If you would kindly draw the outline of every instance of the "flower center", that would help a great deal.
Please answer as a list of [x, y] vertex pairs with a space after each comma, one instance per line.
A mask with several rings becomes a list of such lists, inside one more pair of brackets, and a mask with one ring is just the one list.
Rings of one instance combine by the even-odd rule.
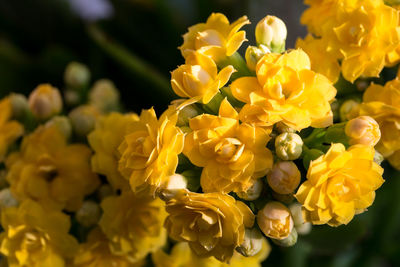
[[195, 48], [198, 49], [205, 46], [220, 46], [220, 47], [224, 46], [224, 39], [221, 34], [217, 31], [212, 29], [210, 29], [198, 33], [195, 40]]

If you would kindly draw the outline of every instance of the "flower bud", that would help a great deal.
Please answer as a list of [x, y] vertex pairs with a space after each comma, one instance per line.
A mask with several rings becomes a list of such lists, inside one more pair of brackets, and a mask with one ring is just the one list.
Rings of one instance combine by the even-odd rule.
[[250, 70], [255, 70], [256, 68], [256, 66], [260, 58], [264, 56], [266, 54], [271, 52], [267, 46], [261, 44], [258, 47], [254, 46], [248, 46], [248, 48], [246, 50], [245, 57], [247, 65]]
[[288, 208], [279, 202], [268, 202], [264, 207], [264, 208], [259, 211], [257, 215], [257, 222], [262, 232], [268, 237], [281, 240], [288, 237], [292, 231], [294, 227], [294, 223]]
[[32, 113], [37, 119], [44, 120], [49, 118], [57, 114], [61, 111], [62, 107], [62, 99], [60, 93], [57, 89], [53, 87], [49, 84], [41, 84], [32, 91], [29, 97], [28, 104], [29, 102], [29, 107]]
[[94, 225], [97, 224], [101, 216], [101, 210], [100, 205], [93, 201], [88, 200], [90, 201], [84, 201], [81, 207], [76, 213], [75, 217], [79, 224], [83, 225], [85, 227], [89, 227]]
[[16, 119], [22, 118], [26, 115], [29, 110], [28, 100], [27, 99], [24, 95], [15, 93], [11, 93], [13, 94], [10, 94], [10, 100], [12, 108], [12, 113], [14, 118], [18, 118]]
[[350, 99], [345, 101], [344, 101], [340, 107], [339, 112], [341, 121], [347, 121], [354, 118], [358, 116], [359, 113], [360, 103], [354, 100]]
[[105, 112], [109, 112], [118, 109], [120, 97], [119, 91], [118, 91], [113, 82], [107, 79], [102, 79], [97, 81], [91, 89], [89, 93], [89, 104], [96, 106], [100, 110]]
[[376, 150], [375, 149], [374, 157], [373, 161], [378, 164], [381, 165], [382, 161], [383, 163], [384, 157], [384, 156]]
[[78, 92], [77, 92], [73, 90], [68, 89], [64, 91], [64, 99], [67, 106], [75, 106], [79, 104], [81, 100], [81, 97]]
[[68, 117], [64, 116], [55, 116], [44, 125], [47, 127], [55, 127], [68, 139], [71, 137], [72, 133], [72, 126], [70, 121]]
[[345, 129], [345, 133], [350, 139], [349, 141], [350, 145], [361, 144], [370, 146], [374, 146], [380, 141], [381, 134], [378, 123], [371, 117], [367, 116], [360, 116], [347, 122]]
[[279, 158], [283, 160], [294, 160], [300, 157], [300, 156], [302, 152], [303, 141], [299, 135], [295, 133], [291, 133], [285, 132], [276, 137], [275, 141], [275, 145], [276, 153]]
[[100, 117], [100, 114], [96, 107], [88, 105], [83, 105], [85, 106], [80, 106], [74, 109], [70, 112], [68, 116], [71, 122], [74, 131], [78, 136], [83, 137], [87, 135], [89, 133], [94, 129], [96, 120], [99, 115]]
[[250, 257], [255, 255], [256, 254], [262, 249], [263, 237], [260, 231], [256, 228], [248, 229], [247, 227], [245, 230], [245, 234], [244, 239], [241, 245], [235, 249], [239, 252], [239, 253], [246, 257]]
[[294, 227], [288, 237], [285, 238], [280, 240], [276, 239], [272, 239], [273, 242], [277, 245], [284, 247], [290, 247], [296, 244], [296, 242], [297, 244], [298, 234], [295, 228]]
[[298, 186], [300, 182], [301, 175], [296, 165], [291, 161], [282, 161], [275, 164], [272, 169], [267, 176], [267, 180], [269, 185], [273, 190], [279, 194], [289, 194], [293, 193]]
[[19, 203], [12, 194], [10, 188], [5, 188], [0, 191], [0, 209], [8, 207], [14, 207], [18, 206]]
[[194, 105], [189, 105], [180, 110], [178, 115], [177, 126], [186, 126], [189, 124], [189, 120], [194, 117], [198, 115], [199, 115], [199, 111], [196, 109]]
[[257, 179], [253, 184], [253, 185], [249, 187], [247, 191], [243, 192], [238, 192], [237, 195], [240, 198], [248, 201], [252, 201], [255, 200], [260, 197], [263, 188], [263, 184], [261, 180], [262, 179]]
[[256, 40], [258, 44], [262, 44], [267, 46], [274, 52], [280, 53], [284, 51], [285, 47], [285, 43], [287, 35], [287, 30], [285, 25], [283, 21], [278, 18], [274, 16], [266, 16], [257, 24], [255, 32]]
[[67, 65], [64, 75], [64, 80], [67, 85], [68, 86], [74, 88], [79, 88], [88, 84], [90, 80], [90, 72], [86, 65], [76, 62], [72, 62]]
[[298, 203], [294, 203], [290, 205], [289, 208], [291, 212], [294, 223], [294, 227], [296, 228], [297, 233], [303, 235], [307, 234], [311, 231], [312, 225], [311, 223], [305, 221], [302, 214], [302, 205]]

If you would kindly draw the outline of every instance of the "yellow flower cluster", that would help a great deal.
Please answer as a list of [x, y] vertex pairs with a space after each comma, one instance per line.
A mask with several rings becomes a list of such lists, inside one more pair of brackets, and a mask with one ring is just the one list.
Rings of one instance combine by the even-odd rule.
[[297, 200], [303, 205], [303, 215], [306, 221], [312, 222], [314, 224], [328, 224], [332, 226], [336, 226], [349, 223], [355, 214], [363, 213], [373, 202], [375, 197], [375, 190], [379, 188], [384, 181], [382, 177], [383, 170], [378, 164], [373, 161], [374, 157], [374, 150], [372, 146], [359, 145], [355, 145], [346, 150], [343, 144], [338, 143], [332, 145], [326, 154], [311, 162], [307, 174], [307, 180], [299, 188], [296, 195]]
[[[377, 77], [384, 66], [394, 65], [400, 58], [395, 51], [400, 44], [399, 11], [385, 4], [383, 0], [309, 0], [304, 2], [310, 6], [303, 14], [301, 22], [307, 25], [310, 33], [305, 40], [299, 40], [297, 46], [303, 48], [310, 56], [312, 60], [312, 68], [324, 74], [334, 82], [338, 79], [340, 70], [346, 80], [352, 82], [361, 76]], [[341, 67], [336, 63], [341, 60]]]

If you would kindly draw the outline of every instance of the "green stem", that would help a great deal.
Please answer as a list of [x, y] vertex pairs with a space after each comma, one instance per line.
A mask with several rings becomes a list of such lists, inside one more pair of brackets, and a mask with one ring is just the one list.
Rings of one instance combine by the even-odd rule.
[[232, 75], [231, 79], [236, 79], [245, 76], [255, 76], [255, 73], [249, 70], [245, 61], [241, 55], [237, 52], [234, 53], [234, 54], [230, 56], [219, 62], [218, 63], [218, 67], [222, 69], [223, 68], [227, 66], [231, 65], [235, 68], [236, 72]]
[[93, 24], [88, 26], [87, 30], [92, 39], [110, 56], [116, 61], [122, 65], [128, 68], [131, 72], [140, 77], [141, 77], [153, 85], [157, 92], [161, 94], [161, 96], [166, 98], [171, 99], [175, 98], [171, 88], [168, 80], [155, 69], [150, 65], [141, 59], [121, 45], [115, 41], [111, 40], [106, 35], [100, 28]]

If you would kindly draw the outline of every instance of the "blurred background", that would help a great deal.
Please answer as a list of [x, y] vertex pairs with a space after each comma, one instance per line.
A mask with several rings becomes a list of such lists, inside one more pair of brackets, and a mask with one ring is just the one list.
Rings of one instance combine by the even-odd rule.
[[[278, 16], [288, 25], [288, 48], [293, 48], [297, 37], [306, 35], [306, 28], [299, 23], [300, 16], [305, 8], [301, 0], [90, 0], [1, 0], [0, 5], [0, 98], [12, 92], [28, 93], [40, 83], [49, 83], [61, 89], [63, 88], [63, 72], [68, 62], [77, 61], [86, 64], [92, 72], [92, 81], [102, 78], [112, 79], [120, 91], [126, 109], [137, 112], [154, 105], [157, 111], [161, 112], [174, 97], [172, 90], [168, 90], [171, 71], [184, 62], [177, 47], [182, 43], [182, 36], [190, 25], [205, 21], [211, 12], [222, 12], [232, 21], [244, 15], [248, 16], [252, 24], [244, 27], [250, 44], [254, 44], [254, 29], [257, 22], [267, 14]], [[293, 248], [283, 248], [274, 246], [271, 255], [263, 265], [271, 266], [400, 266], [400, 190], [400, 175], [385, 166], [387, 181], [377, 193], [376, 201], [369, 211], [356, 217], [349, 225], [337, 228], [323, 227], [314, 227], [310, 235], [300, 237], [298, 242]]]

